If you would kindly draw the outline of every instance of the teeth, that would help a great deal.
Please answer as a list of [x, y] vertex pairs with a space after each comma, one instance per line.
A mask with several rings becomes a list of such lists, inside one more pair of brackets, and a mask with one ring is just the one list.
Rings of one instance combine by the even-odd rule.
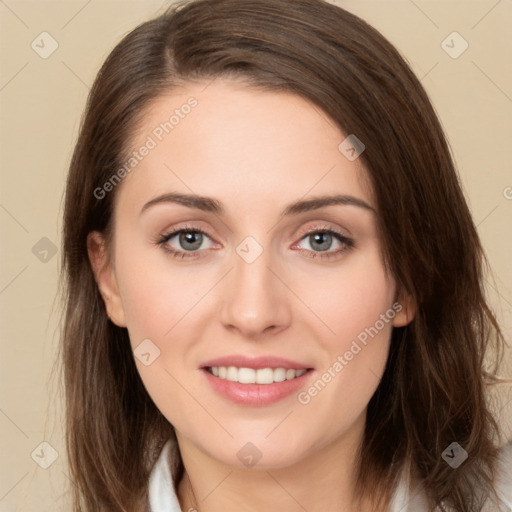
[[239, 368], [232, 366], [226, 367], [220, 366], [222, 367], [213, 367], [209, 368], [210, 373], [217, 377], [234, 382], [237, 382], [247, 384], [270, 384], [274, 382], [281, 382], [285, 380], [291, 380], [304, 374], [308, 370], [302, 369], [299, 370], [279, 368], [274, 369], [270, 368], [256, 369], [258, 370], [243, 367]]

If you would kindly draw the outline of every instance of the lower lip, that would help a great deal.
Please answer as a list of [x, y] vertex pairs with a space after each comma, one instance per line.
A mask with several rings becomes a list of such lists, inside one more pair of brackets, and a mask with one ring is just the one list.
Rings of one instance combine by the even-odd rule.
[[270, 384], [244, 384], [223, 379], [215, 376], [202, 367], [202, 371], [213, 388], [219, 394], [237, 404], [253, 406], [265, 406], [276, 402], [298, 391], [306, 382], [310, 378], [314, 371], [310, 369], [300, 376], [293, 379], [277, 382]]

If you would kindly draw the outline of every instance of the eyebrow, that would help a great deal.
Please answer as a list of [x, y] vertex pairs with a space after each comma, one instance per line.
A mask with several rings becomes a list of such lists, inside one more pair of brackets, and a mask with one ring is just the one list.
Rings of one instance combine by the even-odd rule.
[[[319, 209], [323, 207], [334, 205], [345, 205], [358, 207], [375, 212], [375, 209], [363, 200], [350, 195], [327, 195], [304, 200], [297, 201], [286, 206], [280, 215], [282, 217], [294, 215]], [[213, 198], [202, 196], [178, 193], [166, 193], [148, 201], [142, 208], [140, 214], [141, 215], [150, 208], [156, 205], [170, 203], [179, 204], [183, 206], [221, 215], [225, 214], [225, 210], [221, 202]]]

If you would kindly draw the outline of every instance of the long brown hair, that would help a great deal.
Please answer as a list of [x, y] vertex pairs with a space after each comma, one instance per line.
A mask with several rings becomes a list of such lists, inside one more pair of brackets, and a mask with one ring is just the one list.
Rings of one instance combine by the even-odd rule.
[[[100, 199], [96, 193], [122, 165], [132, 137], [150, 102], [183, 81], [210, 80], [219, 77], [237, 77], [250, 86], [299, 94], [324, 111], [345, 134], [355, 134], [366, 146], [360, 158], [368, 172], [375, 195], [385, 262], [401, 290], [413, 296], [418, 310], [411, 324], [393, 330], [387, 367], [377, 390], [369, 403], [357, 483], [359, 495], [372, 496], [376, 504], [385, 504], [405, 461], [413, 460], [432, 506], [451, 507], [460, 512], [476, 512], [492, 490], [499, 429], [486, 400], [486, 383], [494, 381], [505, 340], [485, 298], [484, 278], [489, 266], [465, 200], [444, 133], [424, 89], [400, 54], [381, 34], [355, 15], [321, 0], [200, 0], [172, 5], [164, 14], [142, 24], [124, 37], [107, 58], [92, 87], [69, 170], [65, 202], [62, 265], [66, 308], [62, 339], [62, 356], [66, 396], [67, 448], [74, 489], [74, 511], [140, 511], [147, 498], [147, 480], [158, 453], [174, 430], [152, 401], [139, 378], [126, 329], [109, 322], [87, 255], [86, 237], [93, 230], [111, 233], [116, 188]], [[456, 440], [470, 457], [455, 471], [442, 458], [443, 451]], [[173, 459], [178, 476], [184, 469], [178, 452]]]

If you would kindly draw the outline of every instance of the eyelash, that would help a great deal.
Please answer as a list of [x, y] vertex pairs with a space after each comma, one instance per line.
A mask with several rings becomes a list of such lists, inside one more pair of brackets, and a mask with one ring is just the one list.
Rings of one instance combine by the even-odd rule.
[[[355, 244], [354, 240], [331, 228], [326, 226], [317, 226], [314, 228], [300, 233], [300, 241], [309, 235], [320, 233], [334, 235], [335, 238], [343, 244], [342, 248], [335, 251], [324, 252], [322, 251], [314, 251], [307, 249], [298, 249], [299, 252], [312, 259], [320, 258], [321, 259], [330, 259], [354, 248]], [[191, 226], [184, 226], [179, 229], [159, 236], [154, 242], [172, 257], [178, 259], [191, 258], [197, 258], [198, 251], [180, 251], [170, 248], [166, 243], [175, 236], [183, 232], [189, 232], [200, 233], [207, 236], [211, 239], [212, 238], [207, 232], [200, 228]]]

